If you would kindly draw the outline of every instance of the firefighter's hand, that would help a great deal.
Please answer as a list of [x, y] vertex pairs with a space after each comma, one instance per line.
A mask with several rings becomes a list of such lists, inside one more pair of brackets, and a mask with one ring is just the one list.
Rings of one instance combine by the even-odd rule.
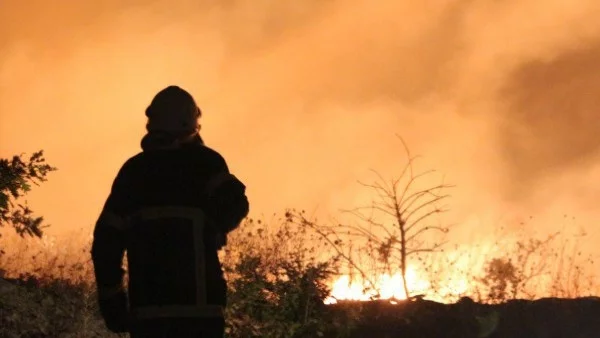
[[123, 290], [116, 293], [99, 299], [99, 305], [101, 314], [105, 322], [107, 329], [115, 333], [121, 333], [128, 332], [128, 319], [127, 296]]
[[217, 250], [221, 250], [227, 243], [227, 235], [222, 233], [217, 233], [215, 238], [216, 242], [216, 246]]

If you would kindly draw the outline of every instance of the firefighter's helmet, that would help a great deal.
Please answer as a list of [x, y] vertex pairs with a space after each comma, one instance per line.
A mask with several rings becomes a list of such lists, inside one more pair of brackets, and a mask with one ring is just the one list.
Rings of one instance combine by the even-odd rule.
[[198, 120], [201, 116], [201, 112], [191, 94], [180, 87], [172, 85], [167, 87], [156, 94], [145, 113], [148, 118], [146, 127], [149, 132], [161, 132], [171, 134], [176, 134], [189, 135], [197, 132], [199, 128]]

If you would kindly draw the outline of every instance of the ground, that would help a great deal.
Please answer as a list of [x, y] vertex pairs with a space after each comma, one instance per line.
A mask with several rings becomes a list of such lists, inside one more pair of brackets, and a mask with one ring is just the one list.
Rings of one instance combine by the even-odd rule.
[[[389, 301], [345, 301], [327, 306], [332, 321], [337, 324], [335, 332], [326, 332], [324, 337], [375, 338], [552, 338], [600, 338], [600, 297], [587, 297], [573, 299], [546, 298], [532, 301], [522, 300], [513, 300], [494, 305], [479, 304], [468, 298], [463, 298], [453, 304], [443, 304], [419, 298], [409, 301], [398, 301], [396, 305]], [[0, 278], [0, 337], [116, 337], [106, 331], [96, 309], [95, 295], [82, 292], [86, 288], [67, 287], [62, 283], [40, 286], [35, 281], [7, 280]]]

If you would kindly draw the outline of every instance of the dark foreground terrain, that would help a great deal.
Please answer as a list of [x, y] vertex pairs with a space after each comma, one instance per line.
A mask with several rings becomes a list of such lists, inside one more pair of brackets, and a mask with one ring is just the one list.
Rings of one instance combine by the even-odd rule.
[[[287, 333], [286, 337], [310, 338], [317, 337], [388, 338], [569, 338], [600, 338], [600, 298], [596, 297], [573, 299], [546, 298], [534, 301], [516, 300], [497, 305], [477, 304], [467, 297], [454, 304], [445, 304], [419, 299], [392, 304], [388, 301], [355, 302], [347, 301], [327, 306], [324, 310], [327, 315], [321, 319], [332, 323], [331, 328], [336, 332], [327, 332], [323, 335], [311, 334], [293, 334], [287, 330], [281, 331]], [[34, 282], [26, 282], [15, 280], [4, 280], [0, 277], [0, 337], [78, 337], [116, 337], [105, 330], [96, 308], [95, 295], [84, 292], [84, 288], [65, 287], [59, 283], [41, 288]], [[297, 322], [293, 325], [303, 325]]]
[[470, 298], [463, 298], [455, 304], [442, 304], [421, 299], [392, 304], [388, 301], [364, 302], [341, 302], [331, 306], [337, 320], [351, 322], [350, 318], [361, 318], [356, 320], [350, 337], [413, 338], [474, 338], [478, 337], [499, 338], [600, 338], [600, 297], [587, 297], [586, 298], [570, 299], [546, 298], [533, 301], [513, 300], [497, 305], [487, 305], [475, 303]]

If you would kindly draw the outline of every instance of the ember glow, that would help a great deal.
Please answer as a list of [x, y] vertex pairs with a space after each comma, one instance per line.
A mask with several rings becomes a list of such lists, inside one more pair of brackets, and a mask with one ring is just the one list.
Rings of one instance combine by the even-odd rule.
[[[369, 292], [365, 290], [369, 284], [361, 278], [351, 280], [349, 275], [340, 276], [332, 285], [332, 289], [331, 296], [325, 300], [326, 305], [334, 303], [338, 300], [349, 300], [366, 301], [370, 300], [374, 297], [381, 299], [396, 299], [401, 300], [406, 298], [402, 285], [402, 278], [400, 272], [392, 275], [387, 274], [383, 274], [374, 279], [375, 284], [374, 289], [378, 291], [373, 291]], [[407, 282], [410, 293], [416, 295], [426, 293], [430, 285], [428, 281], [420, 278], [416, 270], [409, 266], [407, 270]]]
[[[325, 304], [334, 304], [341, 300], [360, 301], [366, 301], [378, 299], [394, 301], [406, 299], [401, 273], [397, 272], [392, 274], [387, 273], [377, 274], [370, 274], [367, 281], [358, 275], [345, 274], [338, 277], [330, 284], [331, 290], [330, 296], [325, 300]], [[453, 271], [446, 270], [438, 274], [425, 273], [413, 265], [409, 264], [406, 271], [407, 285], [410, 296], [421, 296], [429, 300], [448, 303], [472, 292], [469, 280], [472, 276], [459, 268]]]

